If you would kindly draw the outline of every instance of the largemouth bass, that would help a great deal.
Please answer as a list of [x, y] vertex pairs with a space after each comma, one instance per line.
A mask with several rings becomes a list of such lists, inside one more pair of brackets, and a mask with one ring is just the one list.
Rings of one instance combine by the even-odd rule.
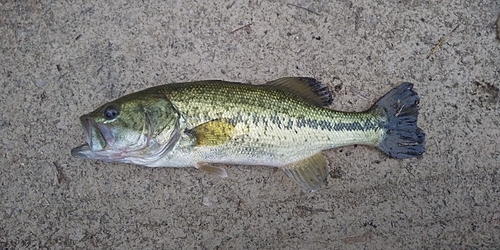
[[287, 77], [260, 85], [253, 85], [213, 80], [183, 83], [176, 83], [158, 86], [127, 95], [105, 104], [90, 113], [80, 117], [87, 143], [70, 151], [74, 157], [80, 158], [129, 163], [151, 167], [194, 167], [226, 177], [225, 169], [212, 165], [218, 163], [248, 165], [263, 165], [281, 168], [305, 190], [317, 190], [325, 183], [330, 167], [321, 151], [341, 146], [358, 144], [375, 146], [392, 158], [407, 158], [419, 156], [424, 152], [425, 134], [417, 125], [419, 98], [411, 83], [404, 83], [393, 89], [380, 99], [368, 111], [351, 113], [331, 110], [325, 107], [332, 103], [332, 97], [326, 86], [313, 78], [301, 77]]

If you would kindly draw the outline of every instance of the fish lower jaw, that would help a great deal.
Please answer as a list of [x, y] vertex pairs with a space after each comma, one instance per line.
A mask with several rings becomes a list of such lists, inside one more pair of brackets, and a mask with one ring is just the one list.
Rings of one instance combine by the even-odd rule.
[[89, 159], [88, 152], [92, 152], [89, 145], [87, 143], [82, 145], [81, 145], [72, 149], [71, 151], [71, 155], [76, 158]]
[[81, 145], [72, 149], [71, 151], [71, 155], [76, 158], [87, 159], [97, 160], [101, 160], [111, 162], [126, 162], [122, 160], [127, 156], [124, 152], [114, 152], [107, 150], [92, 150], [88, 143]]

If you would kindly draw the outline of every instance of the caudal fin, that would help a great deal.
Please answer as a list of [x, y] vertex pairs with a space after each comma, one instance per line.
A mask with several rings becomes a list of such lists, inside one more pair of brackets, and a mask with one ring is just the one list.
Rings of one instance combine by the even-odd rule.
[[377, 144], [378, 148], [390, 156], [396, 158], [407, 158], [416, 157], [424, 153], [425, 141], [425, 134], [417, 125], [417, 119], [419, 108], [419, 97], [417, 93], [412, 90], [413, 84], [406, 82], [390, 91], [375, 103], [370, 110], [381, 117], [381, 126], [384, 132]]

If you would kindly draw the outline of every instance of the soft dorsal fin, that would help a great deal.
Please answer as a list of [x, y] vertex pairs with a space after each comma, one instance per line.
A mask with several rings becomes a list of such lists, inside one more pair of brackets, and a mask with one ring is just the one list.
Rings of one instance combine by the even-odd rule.
[[288, 165], [282, 167], [282, 168], [288, 176], [297, 182], [301, 186], [303, 190], [308, 191], [315, 191], [319, 189], [323, 186], [326, 181], [329, 171], [329, 167], [321, 151], [307, 158], [298, 161]]
[[313, 78], [305, 77], [286, 77], [271, 81], [266, 83], [266, 85], [270, 85], [282, 90], [285, 90], [294, 94], [315, 105], [320, 106], [326, 106], [332, 104], [333, 98], [326, 85], [325, 85]]
[[220, 145], [226, 142], [230, 139], [234, 132], [234, 126], [225, 119], [221, 118], [222, 119], [215, 119], [199, 125], [194, 128], [190, 131], [195, 138], [195, 146], [213, 146]]

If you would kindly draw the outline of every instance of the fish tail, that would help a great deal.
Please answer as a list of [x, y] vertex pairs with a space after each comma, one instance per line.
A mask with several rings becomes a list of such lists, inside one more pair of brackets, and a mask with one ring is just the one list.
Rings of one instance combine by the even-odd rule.
[[419, 97], [417, 93], [412, 90], [413, 84], [406, 82], [390, 91], [376, 102], [369, 111], [380, 117], [381, 121], [382, 135], [376, 144], [381, 151], [394, 158], [407, 158], [416, 157], [424, 153], [425, 149], [425, 134], [417, 125], [417, 119], [419, 108]]

